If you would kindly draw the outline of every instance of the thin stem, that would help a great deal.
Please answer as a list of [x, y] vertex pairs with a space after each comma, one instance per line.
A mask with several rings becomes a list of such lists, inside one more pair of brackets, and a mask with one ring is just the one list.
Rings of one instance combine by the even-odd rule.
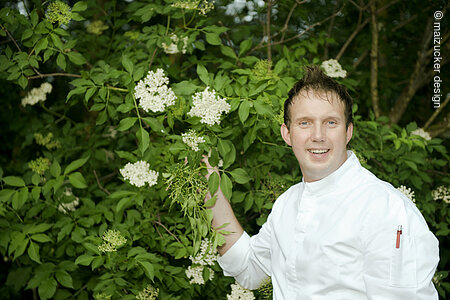
[[63, 118], [67, 120], [73, 124], [71, 125], [75, 125], [76, 123], [68, 117], [67, 116], [53, 111], [49, 109], [45, 106], [44, 102], [41, 102], [41, 106], [44, 110], [50, 114], [51, 114], [60, 118]]
[[39, 78], [40, 79], [47, 77], [51, 77], [50, 76], [54, 77], [61, 76], [70, 77], [81, 78], [81, 75], [77, 74], [63, 73], [56, 73], [42, 74], [38, 72], [37, 71], [38, 75], [27, 77], [28, 80], [35, 79]]
[[423, 128], [425, 131], [428, 128], [437, 116], [443, 109], [448, 103], [450, 100], [450, 96], [448, 93], [447, 96], [443, 104], [440, 105], [440, 106], [433, 114], [426, 123]]

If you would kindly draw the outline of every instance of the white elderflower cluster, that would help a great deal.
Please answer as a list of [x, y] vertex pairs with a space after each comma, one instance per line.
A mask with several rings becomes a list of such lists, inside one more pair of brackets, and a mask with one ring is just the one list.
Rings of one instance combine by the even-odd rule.
[[170, 6], [189, 10], [195, 10], [199, 11], [199, 13], [205, 16], [210, 10], [214, 9], [214, 5], [213, 3], [209, 3], [208, 0], [179, 0]]
[[216, 248], [213, 248], [213, 244], [210, 240], [206, 239], [201, 242], [200, 250], [195, 257], [191, 256], [189, 257], [191, 260], [193, 264], [198, 264], [203, 266], [210, 265], [210, 266], [214, 265], [217, 260], [219, 256]]
[[342, 69], [342, 67], [337, 60], [333, 59], [328, 59], [330, 60], [323, 61], [321, 65], [321, 67], [324, 71], [327, 76], [334, 78], [341, 77], [341, 78], [345, 78], [347, 74], [347, 70]]
[[[241, 23], [242, 21], [246, 22], [250, 22], [257, 17], [258, 14], [257, 9], [265, 6], [265, 2], [262, 0], [234, 0], [234, 2], [228, 3], [224, 8], [226, 9], [225, 14], [229, 16], [234, 16], [234, 21], [237, 23]], [[271, 14], [274, 15], [278, 12], [276, 8], [276, 3], [272, 8]], [[242, 15], [245, 10], [248, 12], [246, 14], [241, 20], [240, 15]]]
[[196, 152], [200, 150], [199, 149], [198, 144], [202, 143], [206, 142], [205, 141], [204, 137], [199, 136], [195, 130], [191, 129], [187, 132], [182, 134], [182, 141], [194, 151]]
[[193, 106], [188, 113], [189, 116], [196, 116], [201, 118], [201, 123], [205, 123], [209, 125], [220, 124], [220, 117], [222, 113], [229, 113], [231, 106], [227, 103], [225, 98], [221, 98], [216, 95], [216, 90], [209, 90], [209, 86], [202, 92], [198, 92], [194, 94], [193, 99]]
[[195, 257], [191, 256], [189, 257], [193, 265], [195, 264], [197, 266], [189, 266], [186, 272], [186, 276], [190, 279], [190, 283], [201, 284], [205, 283], [203, 276], [203, 271], [206, 267], [209, 272], [209, 280], [212, 280], [214, 277], [214, 271], [208, 266], [213, 266], [217, 260], [219, 256], [215, 247], [214, 249], [211, 240], [206, 239], [201, 242], [200, 250]]
[[408, 197], [411, 201], [415, 203], [415, 193], [411, 188], [407, 188], [406, 186], [401, 185], [401, 186], [396, 189], [398, 190]]
[[118, 231], [109, 229], [111, 230], [107, 230], [103, 235], [102, 238], [105, 242], [102, 245], [98, 246], [98, 250], [105, 253], [106, 252], [113, 252], [117, 251], [117, 248], [122, 246], [126, 243], [127, 239], [121, 235], [122, 234]]
[[135, 88], [135, 92], [134, 94], [135, 98], [140, 100], [139, 103], [142, 108], [148, 113], [150, 110], [154, 112], [160, 112], [164, 111], [165, 107], [170, 106], [175, 104], [176, 96], [172, 89], [168, 87], [169, 79], [165, 75], [163, 70], [159, 68], [156, 72], [149, 71], [147, 76], [142, 80], [140, 80]]
[[254, 300], [255, 298], [253, 292], [242, 287], [239, 283], [236, 282], [230, 286], [232, 290], [230, 295], [229, 293], [227, 296], [227, 300]]
[[45, 82], [38, 88], [33, 88], [27, 95], [27, 96], [23, 98], [21, 102], [22, 106], [30, 105], [34, 105], [39, 102], [41, 101], [45, 101], [47, 96], [47, 94], [51, 93], [52, 89], [52, 85], [50, 83], [46, 82]]
[[[190, 279], [190, 283], [202, 285], [203, 284], [205, 284], [205, 281], [203, 277], [203, 271], [205, 267], [206, 266], [199, 265], [201, 266], [189, 266], [187, 270], [185, 272], [188, 279]], [[213, 280], [214, 276], [214, 272], [210, 267], [206, 267], [209, 271], [209, 280]]]
[[150, 166], [148, 162], [143, 161], [139, 161], [133, 164], [131, 163], [127, 163], [124, 168], [120, 169], [121, 175], [127, 180], [129, 180], [130, 184], [140, 187], [144, 186], [147, 182], [150, 187], [156, 184], [158, 177], [159, 173], [153, 170], [150, 170]]
[[178, 48], [178, 44], [180, 40], [183, 42], [183, 46], [181, 52], [181, 53], [185, 54], [187, 49], [187, 47], [188, 37], [179, 38], [177, 35], [173, 34], [172, 33], [170, 37], [172, 42], [168, 45], [166, 43], [162, 43], [162, 46], [166, 54], [176, 54], [180, 52]]
[[[76, 197], [75, 198], [72, 202], [66, 203], [62, 203], [59, 205], [58, 206], [58, 211], [63, 212], [61, 213], [67, 214], [70, 212], [75, 211], [77, 206], [79, 205], [79, 199], [80, 198]], [[72, 189], [67, 187], [67, 188], [64, 189], [63, 195], [67, 197], [71, 197], [74, 196], [72, 192]]]
[[152, 285], [148, 285], [147, 287], [136, 296], [136, 299], [143, 300], [153, 300], [157, 299], [159, 293], [159, 289], [158, 288], [154, 288]]
[[413, 135], [415, 135], [420, 136], [426, 140], [431, 140], [431, 137], [429, 133], [427, 132], [422, 128], [418, 128], [410, 133]]
[[447, 187], [443, 186], [439, 186], [439, 187], [432, 191], [432, 199], [436, 201], [441, 200], [448, 204], [450, 204], [450, 191]]

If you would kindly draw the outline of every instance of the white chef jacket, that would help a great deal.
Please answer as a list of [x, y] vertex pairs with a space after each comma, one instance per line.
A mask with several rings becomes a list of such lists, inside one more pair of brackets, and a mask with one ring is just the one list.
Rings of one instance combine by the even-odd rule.
[[[341, 299], [406, 300], [438, 299], [438, 295], [432, 283], [432, 279], [439, 260], [438, 242], [434, 235], [430, 232], [424, 219], [412, 201], [388, 183], [378, 179], [369, 171], [361, 166], [355, 154], [348, 150], [348, 158], [340, 168], [328, 176], [316, 182], [300, 182], [289, 189], [277, 199], [267, 220], [257, 235], [251, 237], [245, 232], [235, 244], [218, 260], [226, 276], [233, 276], [243, 286], [249, 289], [256, 289], [269, 275], [272, 281], [275, 300], [314, 300], [318, 299], [335, 300]], [[399, 248], [396, 248], [398, 225], [402, 226]]]

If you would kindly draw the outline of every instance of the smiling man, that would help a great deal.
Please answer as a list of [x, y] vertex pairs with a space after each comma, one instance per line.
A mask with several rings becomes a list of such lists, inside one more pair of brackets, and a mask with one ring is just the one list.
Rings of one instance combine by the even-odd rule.
[[409, 299], [438, 299], [432, 280], [439, 259], [437, 240], [429, 230], [425, 221], [413, 203], [390, 184], [380, 180], [360, 165], [356, 155], [346, 149], [353, 133], [352, 112], [352, 100], [345, 88], [327, 76], [318, 67], [308, 67], [303, 77], [291, 90], [285, 104], [284, 123], [281, 128], [281, 134], [286, 143], [291, 146], [302, 172], [303, 180], [290, 188], [277, 199], [267, 220], [258, 234], [251, 237], [244, 231], [236, 219], [229, 203], [219, 189], [216, 203], [212, 209], [214, 213], [213, 226], [229, 223], [225, 229], [233, 233], [226, 236], [226, 243], [218, 250], [221, 255], [219, 262], [226, 275], [235, 277], [240, 284], [249, 289], [255, 289], [270, 276], [273, 285], [274, 300], [306, 299], [347, 299]]

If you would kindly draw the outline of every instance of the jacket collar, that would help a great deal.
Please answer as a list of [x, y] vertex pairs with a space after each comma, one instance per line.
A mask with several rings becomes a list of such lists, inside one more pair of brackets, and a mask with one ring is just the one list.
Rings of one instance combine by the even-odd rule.
[[354, 176], [360, 171], [361, 167], [358, 159], [355, 154], [351, 151], [347, 149], [347, 160], [335, 171], [326, 177], [320, 180], [313, 182], [304, 182], [304, 179], [301, 180], [304, 185], [304, 191], [313, 195], [318, 196], [326, 194], [332, 192], [336, 193], [340, 189], [344, 188], [345, 189], [352, 185], [358, 177]]

